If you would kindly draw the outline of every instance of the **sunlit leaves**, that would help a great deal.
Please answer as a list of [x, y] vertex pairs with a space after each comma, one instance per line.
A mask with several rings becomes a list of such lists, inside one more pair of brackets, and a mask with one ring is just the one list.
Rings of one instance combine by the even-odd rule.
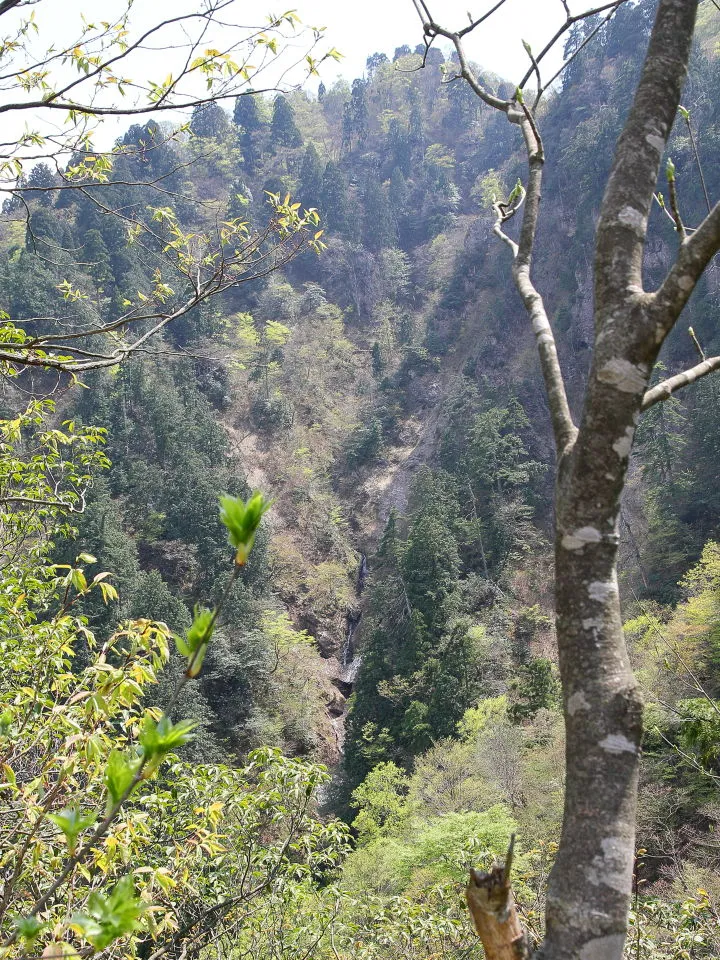
[[281, 238], [286, 239], [293, 235], [307, 231], [306, 241], [309, 247], [317, 253], [322, 252], [327, 247], [320, 239], [322, 231], [313, 230], [320, 224], [320, 217], [318, 212], [315, 208], [303, 209], [300, 202], [292, 200], [290, 194], [283, 195], [265, 190], [268, 203], [273, 207], [275, 215], [275, 223]]
[[49, 814], [49, 818], [58, 827], [65, 837], [70, 855], [75, 854], [79, 835], [89, 827], [93, 825], [97, 819], [97, 814], [93, 812], [83, 813], [76, 807], [63, 809], [58, 814]]
[[179, 653], [188, 659], [187, 675], [192, 678], [197, 676], [201, 669], [213, 630], [216, 615], [214, 611], [196, 605], [192, 624], [184, 638], [178, 636], [174, 639]]
[[76, 302], [87, 299], [87, 294], [78, 288], [73, 286], [68, 280], [63, 280], [58, 286], [58, 288], [62, 294], [64, 299], [70, 302]]
[[191, 739], [192, 731], [197, 724], [189, 720], [182, 720], [175, 724], [164, 714], [158, 722], [149, 713], [145, 719], [139, 738], [143, 761], [143, 775], [148, 776], [155, 772], [164, 758], [170, 753], [178, 749]]
[[[105, 430], [80, 426], [71, 421], [52, 427], [48, 424], [54, 410], [53, 401], [32, 401], [25, 410], [13, 418], [0, 421], [0, 526], [2, 543], [17, 543], [17, 537], [30, 542], [35, 531], [46, 530], [54, 517], [66, 522], [68, 512], [81, 507], [94, 473], [107, 466], [109, 462], [102, 450], [105, 440]], [[4, 332], [12, 339], [22, 342], [23, 332], [13, 328]], [[38, 508], [29, 513], [23, 512], [22, 506]], [[38, 548], [42, 540], [33, 542]]]
[[97, 949], [103, 949], [119, 938], [135, 930], [145, 908], [136, 895], [133, 881], [130, 876], [124, 876], [107, 895], [95, 891], [89, 895], [86, 912], [74, 914], [71, 921], [71, 927]]
[[130, 756], [118, 750], [112, 750], [109, 756], [105, 770], [103, 779], [108, 792], [108, 809], [111, 809], [122, 801], [128, 793], [138, 773], [141, 760], [136, 756]]

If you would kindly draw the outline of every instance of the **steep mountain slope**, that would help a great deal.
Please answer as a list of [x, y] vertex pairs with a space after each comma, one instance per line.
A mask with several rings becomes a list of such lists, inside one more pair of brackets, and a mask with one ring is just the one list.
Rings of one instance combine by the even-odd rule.
[[[214, 514], [217, 492], [260, 486], [277, 499], [264, 547], [238, 590], [225, 635], [196, 703], [208, 732], [202, 748], [218, 756], [264, 741], [337, 761], [337, 721], [350, 688], [342, 676], [349, 626], [355, 650], [369, 642], [373, 618], [357, 620], [383, 582], [373, 555], [393, 510], [399, 514], [399, 543], [409, 540], [418, 515], [417, 486], [441, 483], [450, 499], [460, 594], [475, 576], [489, 583], [488, 616], [497, 617], [503, 642], [521, 647], [505, 664], [506, 681], [524, 660], [551, 656], [546, 543], [552, 518], [548, 419], [530, 331], [508, 277], [506, 252], [492, 235], [491, 197], [505, 194], [523, 172], [512, 131], [458, 83], [442, 84], [442, 55], [435, 51], [421, 71], [417, 55], [401, 48], [394, 63], [379, 53], [369, 57], [366, 77], [310, 95], [239, 99], [231, 118], [217, 104], [195, 111], [189, 137], [167, 142], [154, 126], [130, 128], [118, 174], [159, 175], [183, 199], [177, 211], [189, 230], [219, 215], [265, 219], [267, 192], [296, 196], [320, 210], [327, 249], [320, 258], [309, 252], [255, 285], [241, 285], [168, 328], [163, 341], [119, 374], [94, 377], [76, 407], [81, 418], [107, 427], [113, 468], [80, 525], [80, 536], [119, 577], [121, 612], [143, 611], [180, 628], [194, 602], [215, 589], [226, 547]], [[542, 115], [548, 158], [544, 217], [534, 272], [551, 310], [574, 406], [580, 403], [589, 353], [592, 286], [588, 252], [611, 151], [638, 68], [637, 53], [648, 33], [651, 2], [625, 10], [575, 61]], [[625, 504], [627, 596], [672, 601], [680, 578], [718, 528], [720, 500], [713, 478], [720, 434], [715, 388], [710, 382], [649, 416], [640, 434], [632, 488]], [[67, 192], [54, 201], [28, 195], [31, 228], [23, 239], [13, 224], [4, 228], [3, 305], [15, 320], [69, 310], [56, 288], [67, 274], [89, 294], [75, 312], [117, 311], [124, 296], [132, 296], [145, 269], [112, 218], [103, 217], [88, 199]], [[713, 21], [706, 9], [686, 101], [708, 190], [718, 190], [718, 118], [710, 96], [718, 71]], [[704, 206], [691, 139], [680, 124], [672, 143], [686, 220], [696, 220]], [[705, 351], [716, 351], [719, 275], [711, 269], [687, 316]], [[667, 266], [675, 240], [671, 224], [658, 206], [646, 266], [650, 279]], [[693, 360], [695, 345], [681, 330], [667, 346], [663, 361], [671, 371]], [[150, 199], [141, 187], [116, 187], [116, 200], [139, 209]], [[469, 618], [469, 631], [482, 625], [469, 597], [458, 597], [454, 618]], [[370, 592], [358, 597], [357, 578], [363, 554], [371, 567]], [[428, 481], [425, 467], [444, 472]], [[464, 705], [478, 692], [468, 686]]]

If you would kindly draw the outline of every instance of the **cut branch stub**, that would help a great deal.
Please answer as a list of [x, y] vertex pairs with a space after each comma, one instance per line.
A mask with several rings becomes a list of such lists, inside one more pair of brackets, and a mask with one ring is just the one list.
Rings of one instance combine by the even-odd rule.
[[513, 836], [505, 866], [496, 865], [487, 873], [471, 869], [466, 891], [466, 898], [475, 929], [481, 940], [487, 960], [528, 960], [530, 952], [527, 940], [520, 923], [510, 883], [510, 874], [514, 841]]

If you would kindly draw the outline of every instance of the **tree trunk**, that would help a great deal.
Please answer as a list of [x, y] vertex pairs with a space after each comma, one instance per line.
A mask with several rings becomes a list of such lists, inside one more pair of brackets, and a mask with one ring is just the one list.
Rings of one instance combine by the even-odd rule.
[[[595, 260], [595, 347], [579, 430], [571, 416], [551, 325], [530, 273], [539, 213], [545, 152], [534, 114], [520, 89], [512, 100], [501, 101], [473, 72], [463, 48], [463, 37], [484, 22], [484, 16], [455, 33], [431, 21], [425, 0], [414, 0], [428, 44], [441, 35], [454, 43], [462, 76], [482, 101], [521, 127], [528, 160], [527, 186], [513, 192], [507, 203], [496, 203], [495, 235], [511, 249], [513, 279], [532, 323], [546, 389], [558, 459], [556, 487], [556, 622], [566, 730], [566, 789], [562, 835], [548, 890], [545, 940], [537, 955], [545, 960], [621, 960], [625, 941], [635, 852], [635, 822], [642, 725], [642, 701], [625, 649], [617, 581], [618, 530], [621, 498], [637, 423], [643, 410], [720, 367], [720, 358], [713, 358], [648, 390], [648, 382], [659, 351], [706, 267], [720, 247], [720, 203], [690, 235], [680, 229], [677, 258], [657, 292], [643, 290], [642, 266], [649, 216], [662, 158], [678, 107], [689, 60], [698, 0], [660, 0], [647, 54], [634, 100], [615, 152], [598, 224]], [[479, 932], [490, 933], [486, 948], [488, 960], [504, 960], [517, 941], [506, 920], [511, 900], [499, 909], [472, 910]], [[468, 892], [492, 908], [497, 885], [490, 874], [479, 885], [473, 876]], [[609, 17], [627, 0], [618, 0], [573, 16], [567, 7], [566, 31], [576, 22], [609, 9]], [[518, 243], [502, 229], [525, 204]], [[540, 85], [539, 62], [530, 54], [533, 63], [520, 87], [535, 73]]]
[[556, 595], [558, 649], [563, 688], [566, 732], [566, 789], [562, 836], [548, 891], [546, 940], [539, 956], [560, 960], [621, 960], [630, 901], [635, 842], [635, 819], [643, 704], [627, 656], [622, 628], [616, 571], [619, 495], [592, 483], [583, 473], [577, 445], [560, 465], [557, 490]]

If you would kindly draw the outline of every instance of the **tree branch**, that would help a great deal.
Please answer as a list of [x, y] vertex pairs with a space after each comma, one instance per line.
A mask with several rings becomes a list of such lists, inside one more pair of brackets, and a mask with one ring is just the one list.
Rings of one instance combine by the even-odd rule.
[[488, 105], [507, 114], [513, 102], [500, 99], [486, 89], [477, 79], [471, 69], [462, 44], [462, 37], [469, 32], [467, 28], [460, 32], [452, 32], [442, 27], [430, 17], [430, 12], [424, 0], [413, 0], [414, 5], [421, 19], [425, 36], [431, 38], [441, 36], [449, 40], [454, 44], [460, 62], [460, 76], [466, 80], [475, 94]]
[[8, 12], [12, 9], [22, 4], [24, 0], [3, 0], [0, 3], [0, 16]]
[[[648, 218], [657, 182], [660, 163], [674, 121], [687, 71], [698, 0], [661, 0], [642, 73], [631, 109], [616, 148], [613, 165], [601, 209], [597, 232], [597, 251], [595, 263], [595, 299], [597, 306], [596, 321], [598, 332], [611, 322], [614, 312], [628, 301], [628, 297], [642, 293], [642, 265]], [[639, 337], [647, 339], [647, 329], [637, 331]]]
[[471, 32], [488, 19], [507, 1], [505, 0], [499, 0], [493, 7], [480, 17], [473, 21], [466, 27], [457, 33], [461, 37]]
[[536, 106], [539, 101], [541, 96], [577, 57], [582, 51], [610, 21], [617, 11], [618, 7], [614, 6], [607, 15], [591, 32], [582, 42], [578, 47], [562, 64], [558, 69], [546, 83], [542, 89], [538, 91], [538, 95], [536, 99]]
[[707, 359], [693, 367], [663, 381], [646, 392], [643, 398], [641, 408], [643, 412], [657, 403], [668, 399], [680, 389], [691, 384], [715, 371], [720, 369], [720, 356], [716, 356]]
[[649, 313], [654, 328], [653, 333], [657, 342], [661, 343], [670, 331], [676, 321], [708, 264], [720, 248], [720, 201], [693, 233], [681, 244], [676, 261], [660, 288], [652, 295]]
[[[538, 65], [547, 54], [548, 54], [562, 37], [575, 23], [611, 9], [613, 14], [617, 8], [629, 0], [611, 0], [613, 1], [586, 11], [583, 13], [568, 17], [564, 24], [560, 27], [537, 56], [535, 60]], [[534, 67], [530, 67], [518, 86], [523, 89], [534, 71]]]
[[519, 248], [517, 243], [510, 238], [502, 229], [505, 224], [514, 216], [523, 204], [526, 194], [525, 188], [520, 187], [521, 192], [518, 201], [508, 210], [506, 205], [498, 202], [493, 203], [493, 207], [496, 213], [496, 220], [493, 229], [493, 233], [510, 248], [514, 259], [517, 257]]
[[544, 150], [537, 127], [531, 114], [523, 105], [524, 115], [520, 124], [528, 155], [529, 173], [520, 238], [513, 266], [513, 277], [531, 321], [536, 340], [551, 416], [554, 435], [558, 453], [562, 454], [575, 439], [577, 432], [570, 411], [553, 332], [549, 322], [542, 297], [535, 287], [531, 277], [531, 263], [538, 221], [544, 160]]

